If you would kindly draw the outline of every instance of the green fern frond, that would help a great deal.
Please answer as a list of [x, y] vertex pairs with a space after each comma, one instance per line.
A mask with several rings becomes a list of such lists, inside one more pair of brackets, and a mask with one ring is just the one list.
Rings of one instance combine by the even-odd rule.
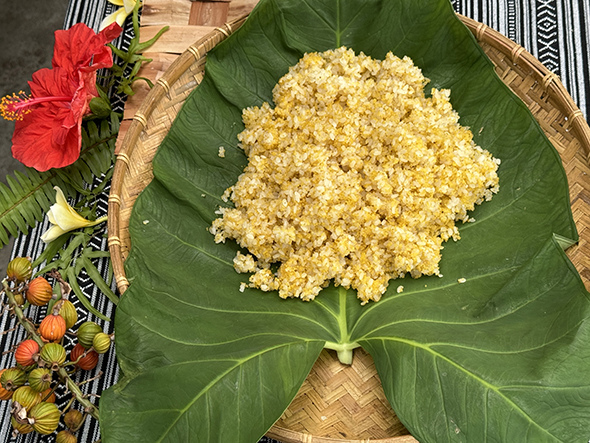
[[94, 121], [87, 121], [82, 129], [82, 147], [80, 157], [76, 162], [68, 167], [41, 172], [28, 168], [25, 173], [15, 172], [14, 176], [6, 176], [7, 185], [0, 183], [0, 248], [7, 244], [11, 236], [16, 236], [20, 233], [27, 234], [30, 228], [34, 227], [36, 223], [42, 221], [45, 214], [55, 199], [54, 186], [59, 186], [67, 196], [90, 195], [89, 185], [93, 183], [94, 177], [101, 177], [111, 169], [113, 163], [116, 138], [119, 130], [119, 116], [113, 112], [110, 121], [103, 121], [99, 127]]
[[49, 207], [49, 198], [53, 198], [54, 192], [51, 187], [37, 171], [32, 170], [32, 173], [26, 174], [18, 172], [15, 175], [16, 179], [11, 176], [6, 177], [7, 185], [0, 184], [0, 228], [0, 247], [8, 242], [9, 238], [8, 234], [15, 236], [20, 232], [27, 233], [29, 227], [33, 226], [38, 220], [42, 219], [44, 211]]

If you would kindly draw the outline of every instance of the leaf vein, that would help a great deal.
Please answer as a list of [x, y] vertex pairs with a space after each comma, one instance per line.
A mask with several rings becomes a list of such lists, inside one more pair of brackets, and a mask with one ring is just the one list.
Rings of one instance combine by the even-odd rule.
[[[188, 411], [203, 395], [208, 395], [209, 389], [222, 380], [226, 376], [233, 372], [236, 368], [250, 360], [257, 358], [264, 353], [276, 350], [286, 346], [290, 346], [295, 343], [289, 343], [267, 348], [259, 352], [254, 353], [247, 358], [239, 359], [235, 360], [236, 364], [229, 367], [224, 371], [223, 371], [216, 377], [209, 382], [185, 407], [179, 410], [180, 414], [176, 419], [171, 422], [170, 426], [166, 429], [161, 437], [156, 441], [162, 442], [171, 431], [172, 429], [180, 419], [182, 415]], [[171, 365], [169, 366], [176, 366], [190, 363], [189, 361]], [[211, 420], [210, 416], [206, 419]]]
[[486, 390], [493, 392], [522, 416], [532, 426], [534, 426], [545, 434], [549, 435], [559, 441], [561, 440], [534, 421], [532, 417], [516, 403], [506, 395], [496, 386], [487, 381], [471, 371], [468, 370], [451, 359], [432, 349], [429, 345], [425, 345], [412, 340], [395, 337], [380, 337], [379, 339], [385, 342], [387, 341], [396, 342], [417, 348], [419, 348], [426, 352], [430, 352], [434, 358], [437, 358], [445, 361], [456, 369], [477, 381]]

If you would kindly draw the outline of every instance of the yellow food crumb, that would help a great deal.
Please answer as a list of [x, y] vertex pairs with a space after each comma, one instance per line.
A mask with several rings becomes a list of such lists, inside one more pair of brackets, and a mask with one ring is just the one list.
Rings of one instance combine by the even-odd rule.
[[398, 294], [403, 292], [404, 288], [404, 286], [400, 285], [399, 285], [396, 290], [396, 291]]
[[430, 98], [422, 91], [428, 81], [408, 56], [401, 59], [389, 52], [382, 62], [343, 47], [321, 53], [307, 53], [273, 88], [274, 109], [267, 103], [243, 110], [244, 131], [237, 136], [249, 162], [235, 185], [222, 196], [231, 199], [236, 208], [220, 208], [210, 229], [217, 243], [231, 237], [250, 252], [246, 255], [238, 253], [233, 265], [238, 272], [252, 272], [248, 285], [267, 291], [278, 290], [280, 296], [311, 300], [332, 280], [336, 286], [356, 289], [362, 303], [379, 300], [392, 279], [406, 276], [439, 275], [442, 242], [460, 237], [454, 221], [472, 221], [466, 213], [498, 191], [497, 169], [499, 161], [473, 142], [471, 130], [458, 124], [459, 117], [449, 102], [450, 91], [432, 89]]
[[225, 156], [225, 148], [222, 146], [221, 145], [218, 149], [218, 156], [222, 158], [226, 157]]
[[466, 279], [464, 278], [460, 278], [457, 280], [459, 284], [464, 283], [466, 282]]

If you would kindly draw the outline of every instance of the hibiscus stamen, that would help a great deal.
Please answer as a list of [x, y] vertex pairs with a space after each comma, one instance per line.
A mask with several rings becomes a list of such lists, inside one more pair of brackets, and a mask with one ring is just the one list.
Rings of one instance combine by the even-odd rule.
[[7, 120], [22, 120], [24, 116], [30, 112], [32, 107], [40, 103], [49, 102], [71, 102], [73, 97], [61, 96], [53, 96], [34, 98], [28, 95], [23, 91], [19, 91], [19, 93], [5, 96], [0, 102], [0, 115]]

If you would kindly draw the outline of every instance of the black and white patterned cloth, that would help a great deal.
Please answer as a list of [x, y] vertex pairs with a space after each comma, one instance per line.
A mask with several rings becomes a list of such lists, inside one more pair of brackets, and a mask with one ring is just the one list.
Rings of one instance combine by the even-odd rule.
[[[590, 0], [451, 0], [457, 12], [489, 26], [521, 45], [535, 56], [550, 70], [558, 75], [587, 120], [590, 104]], [[64, 23], [66, 29], [79, 22], [83, 22], [96, 30], [104, 16], [116, 8], [105, 0], [71, 0]], [[99, 401], [97, 395], [116, 382], [119, 376], [119, 370], [116, 363], [115, 350], [111, 349], [108, 353], [101, 356], [98, 368], [83, 377], [90, 378], [102, 373], [97, 379], [83, 386], [84, 392], [90, 394], [92, 401]], [[41, 436], [35, 433], [12, 437], [10, 422], [10, 402], [0, 402], [0, 442], [55, 442], [55, 436]], [[44, 248], [39, 236], [50, 226], [46, 220], [26, 236], [21, 236], [16, 240], [11, 256], [37, 256]], [[114, 307], [97, 289], [89, 278], [82, 275], [79, 282], [81, 288], [97, 309], [109, 317], [114, 319]], [[25, 338], [21, 327], [16, 330], [0, 337], [0, 347], [4, 353], [0, 356], [0, 368], [14, 366], [13, 353], [5, 352]], [[87, 420], [77, 435], [79, 442], [87, 443], [94, 442], [101, 437], [96, 420]], [[113, 324], [87, 315], [82, 306], [76, 305], [80, 312], [80, 322], [87, 320], [97, 321], [108, 333], [113, 332]], [[123, 34], [115, 43], [119, 48], [125, 48], [134, 34], [129, 19]], [[9, 330], [15, 326], [15, 321], [5, 314], [0, 319], [0, 330]], [[108, 186], [99, 204], [99, 216], [107, 213]], [[97, 264], [100, 271], [106, 276], [109, 262], [105, 259]], [[68, 397], [62, 392], [58, 392], [57, 406], [64, 406]], [[96, 248], [107, 250], [106, 240], [97, 238]], [[113, 97], [114, 105], [122, 109], [125, 98]], [[39, 308], [30, 315], [39, 318], [45, 315], [44, 308]], [[73, 340], [66, 339], [67, 350], [73, 346]], [[271, 443], [275, 441], [265, 438], [261, 442]]]

